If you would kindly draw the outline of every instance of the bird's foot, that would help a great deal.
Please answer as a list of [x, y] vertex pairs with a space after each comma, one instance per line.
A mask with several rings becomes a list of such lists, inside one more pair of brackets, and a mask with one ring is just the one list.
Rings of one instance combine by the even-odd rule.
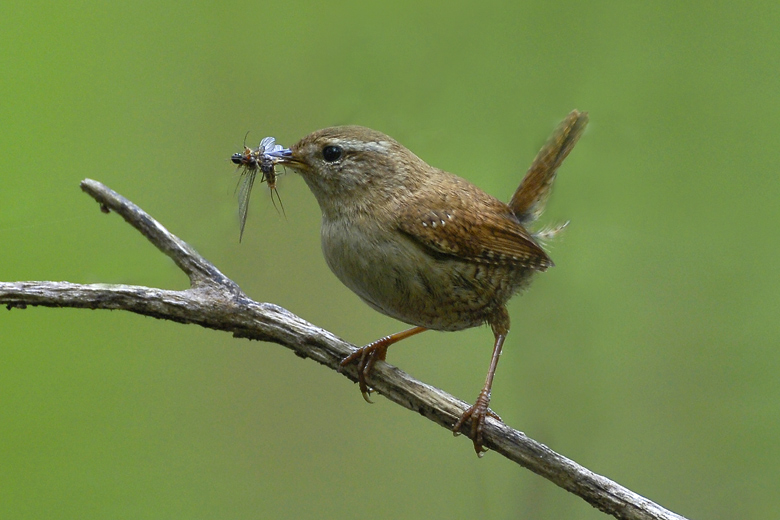
[[364, 399], [369, 403], [372, 403], [369, 397], [372, 390], [367, 384], [367, 380], [377, 360], [385, 360], [389, 345], [386, 337], [353, 351], [351, 354], [341, 361], [340, 366], [342, 368], [356, 361], [358, 366], [358, 379], [359, 387]]
[[467, 421], [471, 421], [470, 436], [473, 442], [475, 451], [478, 457], [482, 457], [487, 450], [483, 444], [482, 432], [484, 426], [485, 420], [488, 415], [497, 420], [503, 422], [501, 418], [494, 412], [488, 408], [490, 399], [489, 394], [482, 391], [474, 404], [464, 412], [455, 424], [452, 431], [456, 435], [460, 435], [460, 429]]

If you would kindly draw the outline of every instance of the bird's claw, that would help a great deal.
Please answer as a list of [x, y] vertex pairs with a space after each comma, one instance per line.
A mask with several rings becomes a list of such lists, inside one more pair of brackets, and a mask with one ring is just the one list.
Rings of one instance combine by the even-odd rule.
[[483, 440], [482, 433], [486, 417], [489, 416], [499, 421], [503, 422], [501, 418], [494, 412], [488, 408], [489, 399], [485, 394], [481, 393], [474, 405], [467, 409], [460, 417], [453, 427], [453, 434], [457, 436], [461, 433], [460, 429], [466, 422], [470, 420], [471, 424], [469, 435], [473, 442], [475, 451], [478, 457], [482, 457], [487, 450], [483, 444]]
[[367, 385], [367, 380], [377, 360], [384, 360], [387, 352], [388, 346], [377, 341], [354, 351], [340, 362], [340, 370], [353, 362], [357, 361], [357, 371], [359, 388], [365, 401], [369, 403], [373, 403], [370, 398], [370, 394], [373, 390]]

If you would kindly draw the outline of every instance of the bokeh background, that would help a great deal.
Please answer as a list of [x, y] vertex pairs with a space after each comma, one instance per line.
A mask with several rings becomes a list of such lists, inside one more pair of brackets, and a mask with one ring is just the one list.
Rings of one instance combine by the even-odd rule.
[[[337, 124], [365, 124], [392, 135], [430, 163], [465, 177], [507, 201], [536, 152], [559, 121], [574, 107], [591, 112], [591, 126], [563, 167], [543, 222], [573, 221], [550, 251], [557, 265], [510, 304], [513, 325], [497, 375], [492, 405], [506, 422], [590, 468], [690, 518], [768, 518], [780, 511], [780, 388], [779, 315], [780, 13], [777, 2], [393, 2], [156, 2], [4, 2], [0, 10], [0, 279], [122, 283], [185, 289], [187, 280], [168, 260], [115, 215], [103, 215], [77, 185], [85, 177], [99, 180], [133, 200], [216, 264], [256, 300], [273, 302], [359, 345], [404, 326], [369, 309], [331, 275], [319, 251], [319, 207], [301, 179], [290, 173], [278, 181], [287, 218], [275, 211], [265, 186], [256, 186], [243, 243], [239, 243], [232, 153], [270, 134], [287, 146], [314, 129]], [[0, 312], [0, 518], [472, 518], [597, 519], [605, 516], [563, 490], [492, 453], [477, 460], [470, 443], [379, 397], [368, 407], [351, 382], [278, 346], [121, 312], [33, 308]], [[392, 348], [389, 362], [467, 401], [475, 399], [488, 365], [492, 335], [484, 328], [458, 333], [427, 333]]]

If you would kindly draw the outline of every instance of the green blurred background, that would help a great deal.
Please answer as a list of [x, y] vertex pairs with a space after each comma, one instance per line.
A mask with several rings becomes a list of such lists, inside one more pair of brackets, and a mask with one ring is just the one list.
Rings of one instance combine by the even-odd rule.
[[[768, 518], [780, 509], [779, 229], [780, 11], [777, 2], [401, 2], [370, 5], [363, 2], [78, 2], [57, 4], [11, 1], [0, 6], [0, 165], [0, 279], [122, 283], [185, 289], [186, 279], [170, 261], [115, 215], [104, 216], [77, 185], [85, 177], [97, 179], [134, 201], [199, 250], [257, 300], [273, 302], [359, 345], [404, 326], [369, 309], [330, 274], [319, 251], [319, 208], [300, 177], [284, 174], [278, 183], [288, 217], [278, 215], [263, 185], [256, 186], [244, 241], [239, 245], [234, 167], [228, 160], [248, 132], [251, 145], [270, 134], [287, 146], [314, 129], [336, 124], [364, 124], [391, 134], [431, 164], [448, 169], [507, 201], [539, 147], [570, 109], [589, 110], [592, 124], [562, 169], [544, 222], [573, 221], [550, 251], [557, 265], [510, 305], [513, 324], [494, 386], [493, 407], [508, 423], [586, 466], [690, 518]], [[468, 442], [383, 399], [368, 407], [351, 382], [278, 346], [121, 312], [33, 308], [0, 312], [0, 518], [471, 518], [598, 519], [605, 515], [541, 478], [491, 453], [479, 461]], [[488, 365], [492, 335], [484, 328], [458, 333], [427, 333], [391, 349], [390, 363], [469, 402], [475, 398]]]

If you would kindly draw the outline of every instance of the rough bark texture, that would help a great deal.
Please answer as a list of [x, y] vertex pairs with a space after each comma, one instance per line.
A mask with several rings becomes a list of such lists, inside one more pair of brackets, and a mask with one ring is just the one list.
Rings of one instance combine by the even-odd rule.
[[[188, 290], [174, 291], [139, 286], [92, 284], [87, 285], [64, 282], [0, 282], [0, 303], [9, 309], [36, 306], [126, 310], [140, 314], [230, 332], [236, 337], [274, 342], [290, 349], [298, 356], [312, 359], [338, 372], [339, 362], [356, 347], [274, 304], [256, 302], [247, 297], [236, 284], [187, 244], [172, 234], [136, 205], [98, 182], [87, 179], [81, 182], [82, 189], [99, 202], [103, 211], [112, 211], [120, 215], [174, 262], [189, 276], [191, 286]], [[578, 496], [602, 511], [621, 519], [685, 519], [680, 516], [600, 475], [596, 474], [501, 422], [488, 417], [483, 431], [484, 443], [488, 448], [525, 467]], [[411, 377], [403, 371], [379, 361], [372, 372], [371, 385], [378, 393], [450, 430], [469, 404]], [[356, 382], [357, 378], [354, 365], [342, 370], [343, 375]]]

